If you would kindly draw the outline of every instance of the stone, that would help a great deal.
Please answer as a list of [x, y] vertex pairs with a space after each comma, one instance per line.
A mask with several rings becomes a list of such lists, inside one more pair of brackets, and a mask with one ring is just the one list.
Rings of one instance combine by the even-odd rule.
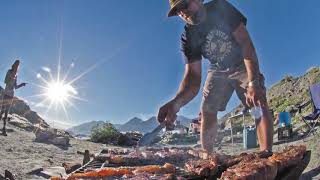
[[51, 131], [47, 130], [38, 129], [35, 133], [36, 137], [35, 141], [40, 142], [48, 142], [49, 139], [51, 139], [55, 138], [55, 133]]
[[48, 141], [53, 144], [55, 145], [64, 146], [68, 146], [69, 144], [70, 139], [68, 137], [64, 137], [60, 136], [62, 137], [56, 137], [52, 139], [49, 139]]
[[24, 130], [29, 131], [33, 131], [34, 129], [34, 128], [33, 124], [29, 122], [26, 118], [21, 117], [15, 114], [11, 114], [13, 115], [8, 115], [8, 116], [10, 119], [9, 123]]

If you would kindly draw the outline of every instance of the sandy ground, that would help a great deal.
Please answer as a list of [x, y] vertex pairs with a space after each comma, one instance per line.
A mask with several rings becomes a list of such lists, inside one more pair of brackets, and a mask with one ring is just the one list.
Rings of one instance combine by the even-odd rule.
[[[83, 151], [87, 149], [92, 153], [99, 153], [102, 149], [107, 147], [104, 145], [81, 140], [71, 139], [70, 143], [70, 147], [64, 149], [53, 145], [34, 142], [35, 135], [29, 132], [23, 131], [11, 125], [8, 125], [9, 131], [7, 137], [0, 135], [0, 174], [4, 174], [4, 170], [8, 170], [15, 174], [18, 179], [39, 179], [25, 174], [35, 169], [43, 167], [51, 167], [60, 166], [65, 162], [75, 162], [82, 163], [83, 156], [77, 154], [77, 151]], [[320, 179], [320, 135], [308, 137], [305, 141], [301, 140], [290, 142], [284, 142], [280, 143], [275, 140], [274, 151], [277, 151], [289, 144], [305, 144], [308, 149], [312, 151], [311, 160], [308, 166], [305, 170], [300, 180], [311, 179]], [[241, 135], [235, 136], [235, 142], [233, 145], [227, 142], [222, 144], [220, 147], [215, 150], [229, 154], [238, 154], [241, 152], [246, 151], [242, 146]], [[258, 149], [251, 149], [252, 152]]]
[[49, 167], [60, 166], [65, 162], [82, 162], [84, 156], [77, 154], [77, 151], [83, 151], [87, 149], [92, 153], [98, 153], [102, 150], [105, 145], [93, 143], [91, 142], [72, 139], [70, 141], [71, 146], [67, 148], [63, 149], [59, 147], [49, 144], [34, 142], [35, 136], [33, 133], [22, 131], [16, 128], [9, 124], [8, 129], [8, 135], [7, 137], [0, 135], [0, 174], [4, 174], [4, 170], [8, 170], [16, 175], [17, 179], [34, 179], [34, 177], [25, 174], [37, 168], [45, 167]]

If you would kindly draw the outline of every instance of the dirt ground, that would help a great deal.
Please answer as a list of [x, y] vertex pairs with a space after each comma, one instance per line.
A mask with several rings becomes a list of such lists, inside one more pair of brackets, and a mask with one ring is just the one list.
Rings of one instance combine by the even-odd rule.
[[38, 168], [44, 167], [50, 167], [61, 166], [65, 162], [82, 162], [84, 156], [77, 154], [77, 151], [83, 151], [87, 149], [92, 153], [99, 153], [106, 145], [93, 143], [91, 142], [72, 139], [70, 141], [71, 146], [67, 148], [62, 148], [49, 144], [34, 142], [35, 136], [33, 133], [20, 130], [10, 125], [8, 127], [8, 136], [4, 136], [0, 135], [0, 174], [4, 174], [4, 170], [8, 170], [16, 175], [17, 179], [35, 179], [35, 177], [26, 175], [29, 172]]
[[[45, 167], [43, 168], [60, 166], [65, 162], [76, 162], [81, 163], [83, 158], [82, 155], [77, 154], [77, 151], [83, 151], [87, 149], [92, 153], [99, 153], [106, 145], [94, 143], [82, 140], [72, 139], [70, 142], [71, 146], [67, 148], [62, 148], [49, 144], [34, 142], [35, 135], [30, 132], [23, 131], [9, 124], [8, 129], [9, 129], [7, 137], [0, 135], [0, 174], [4, 174], [5, 169], [11, 171], [19, 180], [32, 179], [41, 179], [34, 176], [27, 175], [27, 173], [38, 168]], [[310, 137], [304, 140], [298, 140], [291, 142], [280, 142], [274, 141], [274, 146], [273, 150], [277, 151], [290, 144], [305, 144], [308, 149], [312, 151], [311, 160], [303, 175], [299, 178], [302, 180], [309, 179], [320, 179], [320, 135]], [[232, 145], [230, 142], [222, 143], [220, 147], [216, 147], [216, 151], [223, 152], [229, 154], [238, 154], [246, 150], [243, 148], [241, 140], [241, 135], [237, 135], [234, 140], [236, 142]], [[258, 149], [251, 149], [252, 152]]]

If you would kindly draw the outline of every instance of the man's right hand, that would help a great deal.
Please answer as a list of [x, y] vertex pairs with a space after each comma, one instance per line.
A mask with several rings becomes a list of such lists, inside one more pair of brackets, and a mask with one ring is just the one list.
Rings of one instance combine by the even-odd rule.
[[172, 127], [177, 117], [177, 111], [178, 113], [181, 107], [175, 100], [171, 100], [160, 108], [159, 110], [157, 120], [158, 118], [159, 123], [166, 123], [164, 124], [168, 127]]

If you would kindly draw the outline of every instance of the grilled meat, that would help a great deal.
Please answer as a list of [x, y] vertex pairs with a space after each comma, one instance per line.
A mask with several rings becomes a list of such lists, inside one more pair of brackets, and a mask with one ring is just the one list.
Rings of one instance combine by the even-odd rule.
[[269, 159], [274, 161], [277, 163], [279, 172], [282, 171], [287, 168], [297, 165], [302, 160], [304, 155], [306, 151], [306, 147], [305, 145], [302, 145], [298, 146], [290, 146], [285, 148], [282, 152], [278, 153], [274, 153]]
[[267, 159], [255, 158], [255, 159], [248, 160], [250, 159], [244, 160], [238, 164], [229, 168], [225, 171], [223, 173], [221, 177], [222, 180], [252, 180], [257, 179], [272, 180], [276, 177], [277, 173], [277, 166], [275, 161], [271, 161]]

